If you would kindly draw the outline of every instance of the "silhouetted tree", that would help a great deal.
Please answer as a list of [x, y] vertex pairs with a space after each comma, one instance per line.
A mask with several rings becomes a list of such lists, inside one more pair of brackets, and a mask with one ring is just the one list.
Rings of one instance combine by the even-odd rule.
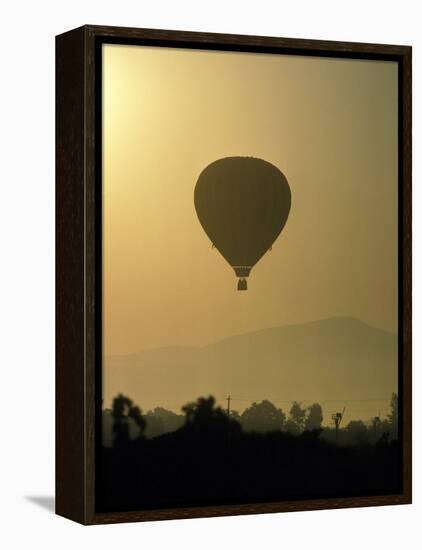
[[128, 417], [134, 420], [135, 423], [139, 430], [139, 433], [138, 438], [142, 438], [143, 437], [146, 426], [146, 422], [143, 416], [142, 417], [142, 412], [140, 408], [137, 406], [131, 406], [129, 410], [129, 412]]
[[131, 400], [120, 393], [118, 396], [114, 398], [112, 405], [112, 415], [114, 420], [113, 429], [113, 444], [116, 446], [125, 446], [129, 441], [129, 427], [127, 418], [129, 410], [132, 404]]
[[308, 407], [307, 412], [307, 416], [305, 422], [305, 430], [313, 430], [320, 429], [323, 421], [323, 413], [322, 408], [317, 402]]
[[390, 439], [391, 433], [391, 427], [390, 422], [386, 419], [381, 419], [377, 430], [378, 434], [378, 439], [382, 437], [383, 437], [385, 433], [388, 437], [388, 439]]
[[113, 442], [115, 446], [123, 446], [127, 444], [130, 439], [142, 439], [146, 424], [145, 420], [142, 416], [141, 410], [138, 406], [134, 405], [132, 400], [120, 393], [113, 401], [112, 408], [112, 414], [114, 422], [113, 427]]
[[379, 416], [375, 416], [371, 418], [370, 423], [369, 434], [370, 432], [371, 441], [374, 443], [378, 440], [381, 434], [381, 419]]
[[346, 439], [347, 443], [363, 445], [368, 443], [368, 430], [366, 426], [363, 421], [359, 420], [351, 420], [347, 425], [345, 429]]
[[397, 439], [398, 435], [398, 397], [397, 393], [393, 393], [391, 398], [390, 405], [390, 411], [387, 417], [390, 428], [391, 439]]
[[193, 423], [194, 422], [196, 407], [196, 403], [194, 402], [190, 402], [183, 406], [181, 410], [185, 415], [185, 424], [188, 425]]
[[240, 432], [240, 425], [233, 419], [228, 417], [226, 412], [220, 406], [216, 406], [215, 398], [212, 395], [207, 398], [201, 397], [195, 402], [186, 404], [182, 409], [185, 414], [185, 427], [195, 430], [197, 433], [208, 434], [212, 432], [216, 434], [220, 433], [227, 433], [229, 428], [232, 431]]
[[276, 407], [269, 400], [264, 400], [260, 403], [254, 403], [243, 412], [240, 418], [241, 424], [246, 431], [267, 432], [282, 429], [286, 417], [282, 410]]
[[112, 407], [112, 414], [116, 422], [124, 418], [128, 415], [130, 408], [133, 404], [132, 400], [122, 394], [118, 394], [113, 400]]
[[201, 397], [195, 402], [189, 403], [181, 408], [186, 416], [186, 423], [189, 424], [204, 425], [211, 424], [216, 421], [227, 421], [227, 416], [221, 407], [215, 405], [215, 399], [212, 395], [207, 398]]
[[302, 407], [300, 403], [296, 401], [294, 401], [291, 408], [289, 413], [289, 417], [285, 425], [285, 429], [291, 433], [297, 435], [303, 432], [305, 425], [306, 413], [306, 409]]

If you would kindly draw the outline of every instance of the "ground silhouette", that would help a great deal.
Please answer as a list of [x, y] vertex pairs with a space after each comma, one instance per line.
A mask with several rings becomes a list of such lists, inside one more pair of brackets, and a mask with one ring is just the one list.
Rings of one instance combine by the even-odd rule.
[[[322, 417], [322, 410], [317, 403], [302, 414], [303, 408], [296, 402], [292, 408], [290, 421], [302, 422], [302, 431], [295, 425], [293, 434], [284, 429], [288, 423], [283, 412], [267, 401], [250, 406], [246, 420], [249, 422], [257, 410], [265, 410], [268, 417], [267, 430], [263, 430], [263, 420], [259, 416], [256, 430], [242, 428], [241, 415], [228, 416], [226, 411], [217, 406], [213, 397], [203, 397], [183, 407], [184, 421], [180, 428], [147, 438], [148, 414], [142, 416], [142, 411], [127, 397], [120, 395], [114, 399], [111, 413], [113, 420], [113, 446], [101, 448], [98, 466], [97, 501], [99, 511], [120, 511], [138, 509], [209, 505], [343, 496], [393, 494], [401, 491], [400, 447], [394, 432], [397, 413], [397, 398], [393, 395], [391, 416], [382, 425], [390, 431], [381, 431], [382, 427], [376, 422], [369, 427], [358, 421], [352, 421], [343, 429], [337, 446], [333, 429], [327, 428], [306, 429], [306, 425], [318, 424]], [[163, 418], [167, 415], [157, 408]], [[130, 429], [131, 424], [139, 429]]]

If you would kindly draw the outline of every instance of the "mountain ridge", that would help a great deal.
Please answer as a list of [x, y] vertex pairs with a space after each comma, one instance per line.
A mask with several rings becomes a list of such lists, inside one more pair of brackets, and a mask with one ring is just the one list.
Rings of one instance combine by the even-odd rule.
[[121, 353], [111, 354], [106, 357], [111, 358], [122, 358], [132, 356], [140, 355], [144, 353], [154, 352], [160, 350], [202, 350], [229, 340], [250, 336], [261, 333], [281, 329], [291, 329], [322, 323], [334, 321], [351, 321], [359, 325], [362, 325], [376, 331], [397, 337], [397, 333], [392, 331], [371, 325], [352, 316], [337, 316], [333, 317], [329, 317], [317, 320], [306, 321], [301, 323], [297, 323], [272, 326], [243, 333], [236, 334], [216, 340], [208, 344], [198, 346], [186, 345], [174, 345], [150, 347], [129, 353]]
[[[170, 346], [146, 350], [134, 354], [110, 356], [104, 359], [104, 397], [107, 404], [119, 392], [127, 394], [145, 410], [159, 405], [177, 411], [185, 403], [203, 395], [214, 395], [222, 405], [227, 394], [233, 395], [233, 406], [240, 411], [252, 402], [278, 395], [286, 396], [286, 401], [301, 400], [305, 395], [318, 403], [345, 399], [365, 402], [382, 395], [385, 401], [382, 405], [384, 414], [392, 392], [397, 390], [397, 335], [350, 317], [336, 317], [299, 324], [278, 326], [229, 337], [202, 347], [182, 346]], [[356, 417], [365, 418], [379, 413], [374, 403], [373, 412], [355, 404], [348, 409]]]

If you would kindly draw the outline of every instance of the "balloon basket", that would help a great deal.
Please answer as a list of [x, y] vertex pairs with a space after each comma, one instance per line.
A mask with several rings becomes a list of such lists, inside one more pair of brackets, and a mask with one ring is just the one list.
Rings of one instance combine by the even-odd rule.
[[240, 291], [245, 291], [248, 289], [247, 284], [247, 280], [244, 278], [240, 278], [238, 281], [237, 290]]

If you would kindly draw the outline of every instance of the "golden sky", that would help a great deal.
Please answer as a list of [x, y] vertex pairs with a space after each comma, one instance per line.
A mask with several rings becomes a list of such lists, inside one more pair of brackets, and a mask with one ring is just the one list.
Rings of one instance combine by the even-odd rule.
[[[156, 347], [176, 345], [201, 346], [230, 336], [264, 328], [336, 316], [353, 316], [371, 325], [393, 331], [397, 331], [397, 63], [388, 62], [110, 45], [103, 46], [103, 322], [105, 355], [124, 354]], [[235, 274], [206, 236], [197, 218], [193, 201], [194, 188], [199, 174], [211, 161], [228, 156], [255, 156], [271, 162], [286, 175], [292, 194], [292, 206], [287, 224], [272, 248], [252, 270], [246, 293], [237, 291]]]

